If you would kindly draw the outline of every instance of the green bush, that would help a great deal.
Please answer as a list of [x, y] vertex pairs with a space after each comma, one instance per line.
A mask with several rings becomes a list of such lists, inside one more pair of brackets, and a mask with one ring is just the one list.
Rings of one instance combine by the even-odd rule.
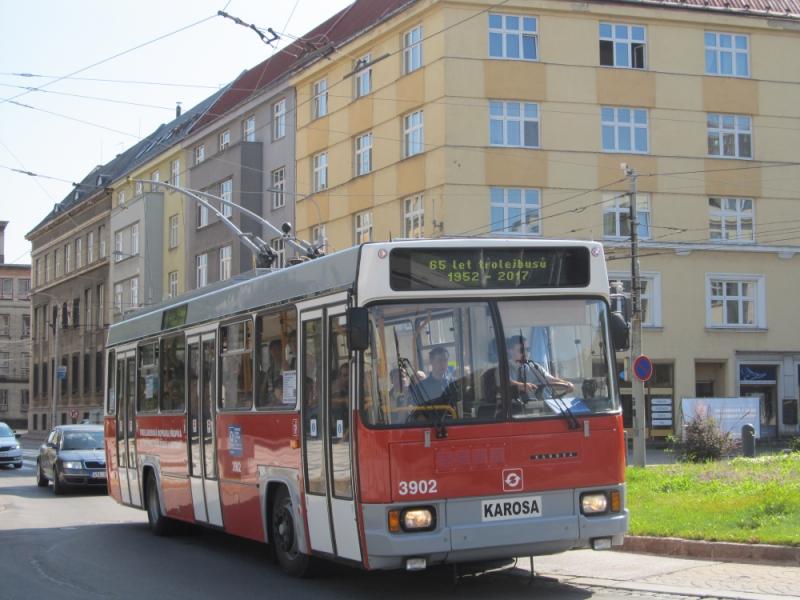
[[792, 452], [800, 452], [800, 437], [796, 436], [797, 437], [794, 437], [790, 440], [789, 447]]
[[716, 420], [709, 415], [696, 414], [686, 426], [684, 440], [675, 444], [674, 450], [680, 459], [691, 462], [705, 462], [719, 459], [723, 456], [729, 454], [734, 450], [735, 444], [730, 432], [722, 432]]

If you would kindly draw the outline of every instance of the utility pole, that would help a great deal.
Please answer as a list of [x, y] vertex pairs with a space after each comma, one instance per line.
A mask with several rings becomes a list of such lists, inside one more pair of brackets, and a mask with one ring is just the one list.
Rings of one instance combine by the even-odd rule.
[[59, 351], [60, 353], [59, 340], [58, 308], [56, 304], [52, 325], [54, 340], [54, 351], [52, 375], [53, 379], [52, 400], [51, 429], [57, 425], [56, 420], [58, 399], [60, 394], [60, 381], [58, 377], [58, 371], [60, 364]]
[[637, 214], [637, 174], [635, 170], [623, 162], [624, 175], [630, 179], [630, 194], [629, 220], [631, 249], [631, 300], [632, 304], [631, 327], [631, 342], [630, 355], [633, 410], [633, 466], [646, 466], [646, 413], [644, 393], [644, 382], [634, 375], [632, 367], [635, 359], [642, 354], [641, 305], [641, 283], [639, 269], [638, 225]]

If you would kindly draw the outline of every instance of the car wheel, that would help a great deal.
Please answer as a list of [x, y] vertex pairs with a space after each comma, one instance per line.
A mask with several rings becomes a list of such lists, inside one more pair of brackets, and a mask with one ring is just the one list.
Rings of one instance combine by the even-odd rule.
[[271, 521], [271, 542], [274, 548], [274, 554], [282, 570], [289, 575], [295, 577], [306, 577], [312, 574], [313, 566], [313, 560], [311, 556], [301, 553], [298, 547], [292, 501], [288, 491], [285, 487], [281, 487], [277, 494], [272, 508]]
[[155, 476], [149, 473], [146, 482], [146, 492], [147, 502], [146, 507], [149, 525], [152, 532], [158, 536], [166, 536], [173, 533], [175, 522], [162, 514]]
[[53, 472], [53, 489], [54, 495], [63, 495], [65, 491], [65, 487], [60, 481], [60, 477], [59, 472], [57, 467], [54, 467]]
[[40, 463], [37, 459], [36, 478], [36, 482], [38, 487], [47, 487], [49, 482], [49, 481], [44, 474]]

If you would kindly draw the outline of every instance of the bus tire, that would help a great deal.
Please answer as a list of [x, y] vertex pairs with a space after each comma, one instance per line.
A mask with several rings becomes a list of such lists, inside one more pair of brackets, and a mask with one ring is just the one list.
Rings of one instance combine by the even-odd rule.
[[291, 497], [286, 487], [280, 487], [276, 494], [272, 507], [270, 523], [270, 529], [272, 545], [274, 549], [274, 554], [282, 570], [290, 576], [300, 578], [310, 576], [312, 568], [312, 557], [301, 552], [298, 547], [293, 507]]
[[49, 482], [43, 473], [41, 465], [39, 461], [37, 461], [36, 482], [38, 487], [47, 487]]
[[153, 534], [157, 536], [168, 536], [173, 532], [174, 526], [174, 522], [162, 513], [156, 480], [154, 475], [151, 473], [147, 475], [146, 484], [146, 509], [149, 526]]

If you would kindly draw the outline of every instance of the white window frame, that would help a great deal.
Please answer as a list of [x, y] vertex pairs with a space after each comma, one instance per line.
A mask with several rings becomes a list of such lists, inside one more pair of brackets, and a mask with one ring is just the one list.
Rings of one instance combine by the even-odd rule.
[[139, 254], [139, 224], [138, 222], [131, 225], [130, 231], [131, 245], [131, 250], [130, 255], [134, 256]]
[[[709, 206], [709, 239], [716, 243], [755, 243], [755, 202], [753, 198], [716, 196], [708, 198]], [[750, 230], [749, 237], [743, 237], [742, 223], [750, 220]], [[719, 224], [719, 237], [714, 237], [713, 223], [716, 219]], [[712, 206], [714, 200], [719, 201], [719, 208]], [[749, 209], [743, 207], [749, 203]], [[729, 237], [732, 232], [734, 237]]]
[[208, 285], [208, 253], [204, 253], [196, 256], [196, 287], [201, 288]]
[[119, 204], [121, 206], [125, 204], [126, 200], [126, 193], [124, 190], [120, 190], [117, 195], [118, 199], [118, 206]]
[[282, 237], [273, 238], [270, 242], [270, 246], [275, 253], [276, 254], [276, 258], [272, 266], [276, 268], [283, 268], [285, 265], [285, 242]]
[[72, 245], [68, 242], [64, 247], [64, 274], [68, 273], [72, 271]]
[[123, 250], [123, 237], [122, 239], [123, 230], [115, 232], [114, 241], [114, 262], [119, 262], [123, 260], [124, 253]]
[[[628, 194], [623, 192], [605, 192], [603, 196], [602, 212], [603, 216], [603, 239], [622, 241], [630, 239], [630, 232], [627, 236], [623, 234], [623, 227], [628, 224], [630, 212], [630, 199]], [[640, 192], [636, 194], [636, 219], [638, 224], [637, 233], [640, 240], [650, 239], [652, 226], [650, 193]], [[613, 215], [614, 221], [613, 232], [606, 231], [606, 215]]]
[[[599, 59], [599, 63], [601, 67], [623, 68], [641, 70], [647, 69], [648, 60], [647, 53], [647, 29], [644, 25], [629, 23], [622, 23], [600, 22], [599, 27], [599, 43], [608, 42], [612, 43], [612, 64], [608, 65], [602, 64], [602, 50]], [[634, 45], [642, 45], [642, 66], [634, 66]], [[642, 39], [635, 39], [634, 30], [642, 29]], [[627, 65], [621, 55], [621, 47], [626, 47]], [[604, 33], [604, 28], [610, 28], [611, 33]]]
[[169, 248], [172, 249], [177, 248], [179, 244], [179, 214], [169, 216]]
[[[751, 116], [720, 113], [707, 113], [707, 120], [708, 156], [716, 158], [752, 160], [754, 154], [753, 141], [752, 120]], [[748, 136], [750, 155], [743, 155], [743, 136]], [[733, 140], [733, 154], [726, 153], [726, 140]]]
[[158, 184], [160, 181], [160, 172], [161, 171], [157, 170], [151, 173], [151, 181], [154, 182], [150, 184], [150, 192], [158, 192]]
[[424, 238], [424, 198], [423, 194], [417, 194], [403, 199], [403, 238]]
[[[489, 105], [489, 142], [491, 146], [507, 147], [540, 148], [540, 112], [538, 103], [511, 101], [490, 100]], [[535, 124], [535, 140], [527, 140], [526, 129], [527, 124]], [[514, 132], [518, 137], [520, 143], [513, 143], [509, 140]]]
[[313, 156], [312, 161], [312, 191], [316, 193], [328, 188], [328, 157], [327, 152], [322, 152]]
[[[642, 327], [663, 327], [662, 318], [661, 293], [661, 273], [656, 271], [641, 271], [640, 278], [647, 283], [642, 292], [641, 297], [643, 301], [647, 301], [647, 312], [643, 315]], [[630, 290], [631, 275], [629, 271], [627, 272], [608, 272], [608, 278], [610, 283], [617, 281], [623, 282], [628, 284], [628, 290]], [[630, 291], [624, 291], [625, 296], [630, 297]]]
[[198, 211], [197, 230], [209, 226], [209, 209], [204, 205], [198, 203]]
[[107, 254], [106, 245], [105, 230], [105, 226], [100, 225], [98, 232], [99, 254], [99, 258], [102, 259], [106, 258]]
[[[649, 112], [646, 108], [602, 106], [601, 111], [601, 145], [603, 153], [645, 154], [649, 154]], [[646, 136], [644, 149], [636, 149], [636, 134], [638, 130], [643, 130]], [[613, 133], [613, 148], [605, 146], [605, 133], [610, 129]], [[623, 148], [622, 143], [626, 138], [630, 148]], [[644, 123], [637, 119], [644, 115]], [[626, 110], [630, 118], [625, 119]]]
[[124, 292], [123, 288], [123, 284], [121, 282], [114, 285], [114, 308], [116, 313], [121, 313], [123, 309], [123, 296]]
[[83, 266], [82, 259], [82, 238], [80, 237], [75, 239], [75, 269], [78, 270]]
[[170, 162], [170, 172], [171, 176], [170, 179], [170, 183], [175, 186], [180, 186], [180, 176], [181, 170], [180, 165], [180, 161], [181, 160], [177, 159]]
[[9, 314], [0, 314], [0, 337], [10, 337], [10, 331], [11, 315]]
[[373, 226], [372, 211], [370, 210], [354, 214], [354, 235], [355, 245], [372, 241], [373, 237]]
[[418, 110], [403, 116], [403, 151], [404, 159], [424, 152], [424, 117], [423, 110]]
[[255, 115], [250, 115], [242, 121], [242, 140], [245, 142], [255, 142], [255, 133], [256, 129], [255, 124]]
[[[766, 285], [765, 276], [760, 274], [724, 273], [707, 273], [705, 285], [706, 294], [706, 327], [713, 329], [766, 329], [767, 325], [766, 312]], [[742, 313], [741, 309], [743, 301], [750, 301], [754, 302], [753, 314], [755, 322], [751, 324], [733, 323], [728, 323], [726, 301], [737, 301], [740, 317]], [[712, 303], [714, 299], [721, 299], [724, 323], [717, 323], [713, 322]], [[753, 285], [754, 297], [741, 296], [741, 283], [749, 283]], [[715, 281], [723, 284], [723, 295], [712, 296], [712, 285]], [[739, 283], [739, 294], [728, 296], [726, 287], [730, 283]]]
[[283, 208], [286, 203], [285, 193], [286, 185], [286, 178], [285, 167], [280, 167], [271, 172], [271, 191], [272, 209], [275, 210]]
[[218, 134], [218, 147], [219, 151], [223, 151], [230, 146], [230, 130], [226, 129]]
[[202, 163], [205, 159], [205, 144], [198, 144], [194, 149], [194, 161], [195, 165]]
[[326, 226], [325, 224], [319, 224], [312, 227], [311, 234], [311, 238], [312, 244], [316, 247], [320, 249], [324, 249], [327, 243]]
[[371, 54], [368, 53], [356, 61], [354, 68], [356, 71], [354, 78], [354, 97], [357, 99], [369, 95], [372, 90], [372, 70], [371, 66], [362, 66], [371, 64]]
[[366, 175], [372, 171], [372, 132], [369, 132], [355, 137], [355, 176]]
[[178, 271], [171, 271], [168, 275], [168, 298], [175, 298], [178, 294]]
[[[531, 15], [496, 13], [488, 13], [488, 48], [487, 52], [490, 59], [539, 61], [538, 34], [538, 18]], [[533, 57], [525, 57], [525, 43], [527, 39], [532, 39], [533, 49]], [[500, 49], [499, 53], [492, 51], [492, 39], [497, 40], [499, 35]], [[515, 43], [518, 52], [517, 56], [512, 55], [512, 49]], [[518, 19], [518, 26], [514, 27], [513, 19]]]
[[287, 102], [285, 97], [273, 104], [273, 129], [272, 131], [273, 141], [284, 138], [286, 134], [286, 108]]
[[[233, 200], [233, 182], [232, 178], [228, 178], [220, 183], [219, 192], [219, 197], [223, 200], [230, 202]], [[220, 202], [220, 211], [224, 217], [231, 217], [233, 214], [233, 208], [231, 205]]]
[[62, 271], [62, 261], [61, 263], [59, 248], [56, 248], [54, 251], [55, 276], [55, 278], [61, 277]]
[[403, 34], [403, 74], [409, 74], [421, 68], [423, 63], [422, 48], [422, 25], [420, 24], [409, 30]]
[[[717, 76], [745, 78], [751, 77], [750, 68], [749, 35], [715, 31], [706, 31], [704, 35], [705, 55], [705, 74]], [[730, 72], [726, 72], [723, 64], [726, 57], [730, 62]], [[744, 55], [744, 72], [741, 72], [741, 65], [738, 59]], [[744, 47], [737, 47], [740, 41], [744, 41]]]
[[228, 245], [220, 248], [219, 253], [219, 281], [230, 279], [231, 275], [232, 255], [232, 246]]
[[312, 120], [320, 118], [328, 114], [328, 91], [327, 78], [322, 78], [312, 84]]
[[94, 262], [94, 232], [90, 231], [87, 235], [87, 265]]
[[129, 292], [130, 304], [129, 309], [134, 310], [139, 307], [138, 281], [138, 277], [134, 277], [129, 280], [130, 284]]
[[[490, 231], [495, 232], [501, 232], [505, 235], [541, 236], [541, 190], [537, 188], [521, 188], [492, 186], [490, 190]], [[515, 223], [511, 222], [512, 215], [518, 215], [519, 220]], [[529, 221], [525, 217], [532, 213], [535, 217]], [[501, 213], [503, 218], [498, 218]]]

